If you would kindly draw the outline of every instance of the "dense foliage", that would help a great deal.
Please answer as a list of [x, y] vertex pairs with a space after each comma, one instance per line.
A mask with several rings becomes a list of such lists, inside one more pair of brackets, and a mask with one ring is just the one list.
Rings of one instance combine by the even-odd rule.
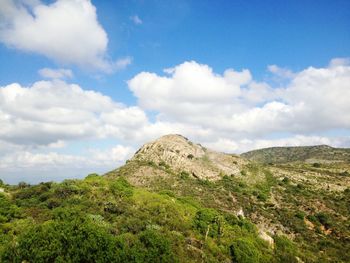
[[[274, 252], [266, 243], [258, 238], [256, 228], [249, 221], [218, 210], [205, 208], [195, 200], [177, 197], [169, 191], [157, 193], [130, 186], [124, 178], [111, 179], [91, 174], [84, 180], [67, 180], [61, 183], [44, 183], [34, 186], [7, 186], [5, 192], [0, 195], [1, 241], [0, 246], [1, 262], [203, 262], [230, 261], [237, 257], [238, 262], [268, 262]], [[249, 260], [249, 255], [254, 255]]]

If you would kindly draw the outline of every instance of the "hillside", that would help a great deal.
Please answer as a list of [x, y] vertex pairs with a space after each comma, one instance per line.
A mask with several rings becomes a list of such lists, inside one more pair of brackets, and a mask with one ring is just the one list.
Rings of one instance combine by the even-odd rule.
[[241, 156], [247, 159], [259, 162], [266, 163], [279, 163], [302, 162], [350, 162], [350, 149], [335, 148], [325, 145], [320, 145], [318, 146], [309, 146], [287, 147], [275, 147], [256, 150], [251, 151], [241, 154]]
[[[83, 180], [67, 180], [61, 183], [43, 183], [31, 186], [22, 183], [16, 186], [0, 184], [0, 262], [216, 262], [350, 262], [350, 226], [349, 222], [350, 208], [350, 162], [320, 162], [315, 167], [314, 162], [287, 162], [272, 165], [249, 160], [240, 156], [215, 152], [192, 142], [180, 135], [168, 135], [142, 146], [125, 165], [104, 175], [91, 174]], [[325, 152], [318, 154], [316, 148], [325, 151], [326, 147], [313, 147], [312, 159], [315, 155], [330, 159]], [[305, 154], [303, 158], [308, 161], [311, 154]]]

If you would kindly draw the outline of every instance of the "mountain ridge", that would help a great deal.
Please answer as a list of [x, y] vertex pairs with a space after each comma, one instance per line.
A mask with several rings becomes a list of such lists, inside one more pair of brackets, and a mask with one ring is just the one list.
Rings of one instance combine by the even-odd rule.
[[350, 148], [338, 148], [327, 145], [315, 145], [313, 146], [289, 146], [271, 147], [259, 149], [254, 150], [243, 153], [240, 156], [250, 160], [266, 163], [279, 163], [298, 162], [296, 161], [305, 162], [312, 162], [341, 161], [350, 162]]

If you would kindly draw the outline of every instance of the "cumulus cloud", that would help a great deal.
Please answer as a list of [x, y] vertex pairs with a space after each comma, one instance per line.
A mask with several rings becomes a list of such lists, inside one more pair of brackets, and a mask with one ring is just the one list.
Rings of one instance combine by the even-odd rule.
[[296, 75], [290, 70], [285, 68], [282, 68], [276, 65], [269, 65], [268, 67], [268, 71], [279, 77], [284, 78], [292, 78]]
[[0, 169], [13, 170], [24, 169], [22, 168], [30, 169], [32, 168], [44, 170], [49, 170], [55, 168], [61, 168], [66, 167], [77, 168], [90, 167], [94, 168], [98, 166], [105, 166], [109, 167], [113, 164], [115, 166], [122, 163], [134, 153], [134, 148], [118, 145], [110, 149], [104, 150], [96, 150], [90, 151], [88, 155], [84, 156], [65, 154], [60, 154], [56, 152], [35, 153], [30, 151], [17, 151], [13, 153], [8, 153], [0, 158]]
[[296, 135], [289, 137], [285, 138], [271, 139], [239, 139], [235, 140], [223, 138], [219, 138], [218, 140], [211, 142], [203, 143], [206, 147], [218, 150], [219, 151], [231, 153], [241, 153], [255, 149], [267, 148], [277, 146], [302, 146], [325, 145], [331, 145], [335, 147], [341, 147], [349, 144], [349, 138], [343, 137], [335, 137], [315, 136]]
[[0, 160], [0, 169], [14, 169], [33, 168], [33, 167], [46, 170], [47, 169], [56, 167], [70, 165], [68, 166], [77, 165], [83, 163], [84, 158], [80, 156], [67, 155], [59, 154], [54, 152], [46, 153], [47, 154], [41, 153], [34, 153], [27, 151], [22, 151], [13, 153], [3, 156]]
[[135, 149], [128, 146], [118, 145], [110, 149], [104, 150], [97, 150], [95, 149], [90, 151], [90, 155], [91, 155], [88, 162], [93, 162], [94, 165], [105, 166], [109, 166], [118, 164], [122, 163], [133, 155], [135, 151]]
[[325, 68], [315, 68], [311, 67], [289, 76], [290, 80], [285, 87], [276, 89], [271, 87], [266, 83], [254, 81], [249, 70], [237, 71], [229, 69], [222, 74], [217, 74], [207, 65], [199, 64], [193, 61], [184, 63], [170, 69], [165, 70], [166, 75], [162, 76], [148, 72], [141, 72], [128, 82], [130, 89], [137, 98], [140, 106], [145, 109], [158, 111], [160, 120], [174, 120], [178, 122], [195, 124], [204, 128], [215, 130], [220, 133], [224, 131], [232, 136], [240, 137], [245, 136], [255, 137], [280, 132], [305, 133], [320, 132], [332, 129], [350, 129], [350, 68], [345, 60], [338, 59]]
[[57, 79], [72, 78], [73, 76], [73, 74], [71, 70], [69, 69], [57, 69], [43, 68], [38, 71], [39, 75], [43, 77], [44, 78], [53, 79]]
[[[0, 88], [0, 125], [2, 128], [0, 131], [0, 140], [8, 141], [16, 144], [37, 145], [47, 145], [60, 141], [90, 138], [103, 138], [109, 135], [124, 137], [129, 134], [128, 127], [135, 127], [135, 123], [141, 125], [148, 120], [143, 111], [136, 107], [127, 107], [114, 101], [109, 97], [103, 95], [97, 92], [84, 90], [79, 86], [74, 84], [68, 84], [61, 80], [55, 80], [49, 81], [40, 81], [35, 83], [29, 87], [23, 87], [17, 83]], [[114, 121], [110, 118], [116, 118]]]
[[108, 42], [108, 38], [106, 33], [98, 21], [95, 6], [88, 0], [58, 0], [50, 4], [46, 4], [40, 1], [27, 1], [4, 0], [1, 2], [0, 15], [0, 41], [12, 48], [43, 55], [61, 64], [72, 64], [77, 65], [83, 68], [91, 68], [101, 70], [107, 72], [111, 72], [115, 70], [115, 65], [119, 63], [108, 60], [106, 55]]

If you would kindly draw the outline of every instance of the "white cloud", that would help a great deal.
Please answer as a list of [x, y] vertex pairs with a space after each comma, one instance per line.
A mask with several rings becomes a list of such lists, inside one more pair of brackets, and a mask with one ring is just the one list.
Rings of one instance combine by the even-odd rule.
[[61, 64], [74, 64], [84, 68], [91, 68], [109, 72], [113, 72], [115, 62], [110, 61], [106, 56], [108, 42], [108, 38], [106, 33], [98, 21], [95, 6], [88, 0], [58, 0], [50, 4], [45, 4], [40, 1], [31, 1], [34, 3], [29, 3], [29, 1], [2, 0], [0, 11], [0, 41], [12, 48], [43, 55]]
[[162, 76], [148, 72], [142, 72], [128, 82], [130, 89], [138, 99], [139, 105], [145, 109], [159, 111], [158, 119], [164, 121], [173, 121], [195, 125], [221, 133], [225, 133], [238, 138], [243, 136], [254, 137], [280, 132], [305, 133], [320, 132], [332, 129], [350, 129], [350, 67], [342, 60], [338, 59], [336, 64], [334, 60], [328, 68], [308, 68], [289, 76], [291, 79], [284, 88], [273, 89], [268, 84], [254, 81], [249, 71], [245, 70], [238, 72], [228, 68], [222, 75], [214, 73], [210, 67], [193, 62], [186, 62], [170, 69], [165, 69], [166, 75]]
[[216, 141], [207, 143], [203, 143], [204, 146], [215, 149], [219, 151], [231, 153], [241, 153], [252, 150], [257, 149], [279, 146], [302, 146], [325, 145], [331, 145], [335, 147], [341, 147], [349, 144], [349, 140], [350, 138], [315, 136], [296, 135], [289, 137], [285, 138], [273, 139], [241, 139], [237, 140], [225, 139], [220, 138]]
[[268, 67], [268, 71], [274, 74], [279, 77], [284, 78], [292, 78], [296, 75], [290, 70], [285, 68], [278, 67], [277, 65], [269, 65]]
[[132, 58], [130, 57], [127, 57], [119, 59], [117, 61], [113, 63], [112, 68], [112, 70], [116, 71], [121, 70], [125, 68], [132, 63]]
[[39, 75], [43, 77], [44, 78], [53, 79], [57, 79], [72, 78], [73, 76], [73, 74], [71, 70], [69, 69], [57, 69], [43, 68], [38, 71]]
[[125, 162], [134, 153], [134, 149], [130, 147], [126, 147], [122, 145], [118, 145], [114, 147], [106, 150], [93, 150], [88, 153], [88, 155], [81, 155], [61, 154], [54, 152], [47, 152], [39, 153], [23, 150], [19, 150], [15, 152], [12, 152], [0, 157], [0, 169], [4, 171], [10, 171], [28, 169], [44, 170], [49, 171], [56, 168], [62, 169], [69, 168], [87, 168], [108, 167], [113, 168]]
[[108, 166], [119, 164], [124, 162], [129, 158], [135, 153], [135, 149], [131, 147], [120, 145], [118, 145], [110, 149], [104, 150], [91, 150], [91, 157], [89, 158], [89, 162], [93, 162], [95, 166], [96, 165], [103, 166], [103, 165]]
[[141, 25], [143, 22], [139, 17], [138, 15], [133, 15], [135, 16], [131, 16], [130, 19], [135, 25]]
[[[137, 107], [127, 107], [114, 101], [109, 97], [103, 95], [97, 92], [84, 90], [76, 84], [68, 84], [61, 80], [53, 80], [51, 81], [40, 81], [35, 83], [30, 87], [23, 87], [18, 84], [13, 84], [0, 88], [0, 130], [0, 140], [12, 142], [16, 144], [37, 145], [46, 145], [56, 143], [59, 141], [76, 140], [87, 138], [102, 138], [107, 136], [124, 137], [129, 136], [129, 127], [134, 129], [136, 124], [141, 125], [147, 122], [147, 118], [142, 110]], [[117, 118], [114, 120], [110, 119], [113, 117]]]
[[60, 154], [53, 152], [48, 153], [44, 154], [45, 153], [34, 153], [26, 151], [22, 151], [13, 153], [3, 156], [0, 160], [0, 169], [14, 169], [31, 168], [35, 167], [37, 169], [42, 169], [47, 170], [45, 169], [52, 168], [62, 166], [73, 166], [84, 163], [84, 158], [79, 156], [67, 155]]

